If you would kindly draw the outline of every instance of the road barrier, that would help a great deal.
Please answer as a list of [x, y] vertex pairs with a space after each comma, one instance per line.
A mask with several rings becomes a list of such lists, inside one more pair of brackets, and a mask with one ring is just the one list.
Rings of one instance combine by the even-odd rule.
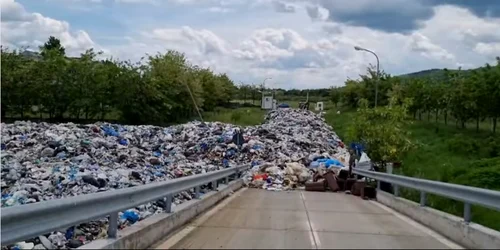
[[394, 188], [394, 196], [399, 197], [399, 188], [404, 187], [414, 189], [420, 192], [420, 206], [426, 206], [426, 202], [427, 194], [433, 194], [464, 202], [464, 211], [463, 218], [466, 223], [469, 223], [471, 218], [471, 205], [478, 205], [493, 209], [500, 211], [500, 192], [491, 190], [441, 182], [396, 175], [364, 170], [359, 170], [353, 169], [353, 173], [361, 175], [371, 179], [377, 180], [377, 188], [380, 189], [380, 181], [391, 183]]
[[200, 186], [205, 184], [212, 183], [212, 187], [216, 188], [219, 181], [223, 180], [227, 184], [231, 176], [239, 178], [242, 172], [248, 169], [250, 165], [245, 165], [212, 172], [185, 177], [162, 182], [127, 188], [66, 198], [35, 203], [18, 206], [1, 208], [1, 242], [2, 246], [24, 240], [54, 231], [63, 229], [96, 219], [109, 216], [108, 238], [116, 238], [118, 226], [118, 212], [150, 202], [165, 199], [165, 212], [172, 212], [172, 198], [176, 193], [195, 188], [195, 198], [200, 198]]

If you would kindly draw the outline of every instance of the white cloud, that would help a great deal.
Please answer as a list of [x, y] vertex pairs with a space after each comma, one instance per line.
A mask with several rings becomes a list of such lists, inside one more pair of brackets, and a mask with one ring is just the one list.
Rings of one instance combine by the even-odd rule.
[[485, 43], [479, 42], [481, 43], [477, 43], [474, 49], [474, 51], [483, 55], [488, 56], [491, 58], [496, 58], [494, 57], [500, 56], [500, 42], [492, 43]]
[[420, 54], [433, 59], [442, 60], [453, 60], [455, 57], [446, 50], [437, 45], [432, 43], [429, 38], [418, 32], [414, 32], [410, 37], [410, 42], [409, 46], [412, 51], [419, 52]]
[[309, 45], [307, 41], [296, 32], [290, 29], [272, 29], [268, 28], [254, 31], [250, 38], [242, 42], [238, 49], [233, 50], [234, 56], [238, 58], [254, 60], [258, 60], [262, 62], [271, 61], [280, 58], [293, 56], [295, 51], [301, 50], [307, 48]]
[[295, 6], [285, 2], [281, 1], [274, 1], [273, 4], [274, 8], [277, 12], [290, 13], [294, 13], [296, 10]]
[[458, 42], [465, 43], [472, 47], [478, 42], [483, 39], [489, 39], [500, 40], [500, 32], [495, 32], [500, 30], [500, 18], [480, 18], [469, 11], [470, 10], [449, 5], [435, 7], [435, 15], [430, 19], [422, 23], [423, 27], [421, 31], [427, 35], [435, 39], [440, 42]]
[[[169, 0], [161, 3], [173, 8], [185, 4], [191, 13], [198, 13], [192, 18], [183, 18], [177, 23], [172, 19], [142, 26], [138, 24], [131, 30], [122, 44], [107, 44], [108, 54], [123, 59], [139, 60], [146, 53], [150, 54], [173, 49], [185, 53], [190, 62], [221, 72], [227, 72], [235, 81], [260, 82], [267, 76], [274, 77], [270, 84], [286, 88], [328, 87], [334, 85], [342, 85], [346, 78], [356, 78], [365, 71], [367, 66], [376, 62], [372, 54], [353, 50], [356, 45], [375, 51], [380, 58], [381, 69], [392, 74], [399, 74], [432, 68], [453, 68], [460, 64], [468, 68], [480, 66], [500, 54], [500, 25], [500, 19], [477, 17], [468, 10], [454, 6], [435, 6], [435, 15], [425, 21], [420, 22], [418, 28], [406, 33], [392, 33], [347, 23], [329, 21], [329, 16], [338, 13], [360, 13], [369, 9], [373, 12], [400, 8], [403, 13], [410, 12], [412, 8], [419, 8], [418, 4], [407, 0], [385, 0], [375, 3], [367, 0], [335, 2], [338, 9], [334, 11], [328, 1], [318, 0]], [[50, 34], [59, 37], [65, 46], [74, 51], [90, 46], [98, 46], [85, 31], [74, 31], [67, 22], [53, 19], [41, 14], [29, 13], [20, 5], [12, 1], [2, 0], [2, 44], [30, 45], [43, 43]], [[141, 2], [149, 0], [100, 0], [104, 1]], [[282, 8], [283, 14], [275, 14], [277, 6]], [[131, 16], [130, 21], [136, 20]]]
[[2, 10], [2, 17], [1, 28], [2, 30], [1, 43], [10, 47], [17, 47], [22, 46], [37, 47], [41, 45], [47, 40], [49, 36], [54, 36], [60, 39], [62, 44], [69, 55], [77, 55], [86, 49], [94, 47], [95, 48], [100, 48], [90, 37], [84, 30], [70, 31], [70, 25], [66, 22], [46, 17], [39, 13], [28, 13], [20, 4], [10, 0], [1, 0]]
[[317, 21], [325, 21], [328, 19], [329, 15], [329, 10], [325, 8], [318, 5], [313, 5], [315, 6], [307, 6], [306, 9], [309, 16], [310, 16], [312, 20]]
[[179, 29], [156, 29], [151, 32], [144, 32], [144, 36], [158, 40], [168, 46], [172, 46], [173, 48], [181, 51], [186, 50], [190, 51], [191, 53], [195, 52], [199, 55], [218, 54], [227, 54], [227, 46], [225, 41], [212, 32], [206, 29], [196, 30], [186, 26], [185, 26]]
[[217, 13], [228, 13], [233, 11], [233, 9], [229, 8], [214, 6], [215, 7], [210, 7], [204, 10], [204, 11], [208, 12]]

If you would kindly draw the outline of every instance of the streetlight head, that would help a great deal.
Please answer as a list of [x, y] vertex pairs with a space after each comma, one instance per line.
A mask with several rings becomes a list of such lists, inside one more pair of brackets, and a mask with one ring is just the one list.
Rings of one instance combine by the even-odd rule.
[[358, 46], [354, 46], [354, 49], [358, 51], [362, 50], [364, 49]]

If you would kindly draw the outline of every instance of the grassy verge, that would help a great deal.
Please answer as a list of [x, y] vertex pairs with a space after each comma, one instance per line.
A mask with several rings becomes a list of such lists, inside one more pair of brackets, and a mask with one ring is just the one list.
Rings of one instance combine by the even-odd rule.
[[[402, 159], [403, 167], [396, 172], [409, 176], [446, 182], [491, 189], [500, 190], [500, 136], [492, 136], [490, 132], [483, 131], [477, 134], [474, 128], [466, 129], [458, 129], [453, 126], [441, 124], [434, 124], [424, 121], [415, 121], [406, 128], [412, 133], [411, 138], [418, 146]], [[500, 212], [480, 207], [472, 206], [472, 221], [500, 231]], [[328, 112], [325, 118], [341, 138], [345, 138], [347, 127], [354, 114], [354, 110], [349, 110], [336, 114], [333, 110]], [[431, 195], [428, 198], [428, 206], [459, 216], [463, 215], [463, 203]], [[420, 194], [412, 190], [402, 189], [402, 195], [417, 202]]]
[[205, 121], [218, 121], [226, 123], [232, 123], [238, 125], [245, 126], [256, 125], [261, 124], [267, 112], [268, 111], [262, 110], [259, 108], [244, 108], [232, 109], [222, 108], [218, 108], [212, 112], [205, 112], [203, 115]]

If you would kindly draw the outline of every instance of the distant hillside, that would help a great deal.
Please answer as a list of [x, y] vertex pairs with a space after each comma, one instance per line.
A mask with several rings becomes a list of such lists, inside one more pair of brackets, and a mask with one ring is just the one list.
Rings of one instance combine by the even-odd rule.
[[[429, 78], [440, 79], [445, 77], [445, 73], [444, 69], [428, 69], [430, 70], [425, 70], [406, 74], [400, 75], [399, 76], [399, 77], [408, 78]], [[462, 70], [463, 74], [468, 74], [474, 70], [476, 69], [469, 69], [467, 70]], [[448, 69], [448, 71], [453, 72], [457, 71], [459, 70], [453, 69]]]

